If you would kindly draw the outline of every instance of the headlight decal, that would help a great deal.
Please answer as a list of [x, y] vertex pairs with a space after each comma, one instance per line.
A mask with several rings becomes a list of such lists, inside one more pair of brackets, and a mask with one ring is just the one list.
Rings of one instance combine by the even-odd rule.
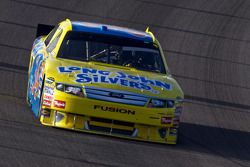
[[68, 93], [76, 95], [80, 94], [82, 91], [82, 89], [78, 87], [69, 86], [65, 86], [65, 93]]
[[56, 89], [62, 91], [64, 91], [64, 84], [58, 83], [56, 85]]
[[175, 115], [176, 116], [180, 116], [182, 112], [182, 106], [177, 106], [175, 110], [174, 116]]
[[156, 99], [152, 98], [149, 102], [147, 107], [150, 108], [172, 108], [175, 106], [175, 102], [174, 100], [166, 99], [168, 100], [162, 99]]
[[61, 83], [56, 83], [56, 89], [60, 91], [65, 92], [65, 93], [75, 95], [80, 97], [84, 97], [84, 95], [82, 87], [73, 85], [69, 85]]
[[167, 108], [173, 108], [175, 105], [175, 101], [173, 100], [166, 100], [166, 104]]

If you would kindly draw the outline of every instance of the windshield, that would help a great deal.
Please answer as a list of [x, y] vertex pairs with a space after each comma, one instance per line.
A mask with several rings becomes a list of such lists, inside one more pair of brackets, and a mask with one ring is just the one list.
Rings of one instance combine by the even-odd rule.
[[59, 51], [58, 56], [60, 58], [82, 61], [91, 61], [104, 63], [122, 66], [135, 68], [139, 70], [154, 72], [162, 73], [166, 73], [160, 53], [158, 48], [151, 43], [145, 43], [141, 41], [125, 38], [121, 38], [113, 36], [107, 35], [102, 35], [86, 33], [74, 31], [70, 31], [66, 35]]

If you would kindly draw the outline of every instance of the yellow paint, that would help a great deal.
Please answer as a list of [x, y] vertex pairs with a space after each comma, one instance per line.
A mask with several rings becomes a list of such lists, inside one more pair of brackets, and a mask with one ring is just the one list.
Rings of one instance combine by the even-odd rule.
[[[153, 118], [160, 118], [165, 115], [174, 115], [175, 108], [170, 109], [168, 108], [147, 108], [147, 106], [136, 106], [90, 99], [83, 97], [79, 97], [59, 91], [54, 88], [54, 100], [61, 100], [66, 102], [65, 110], [53, 106], [48, 108], [51, 112], [49, 117], [41, 116], [40, 120], [42, 124], [49, 126], [53, 126], [72, 130], [103, 134], [103, 132], [87, 130], [85, 126], [88, 121], [92, 125], [103, 127], [115, 126], [113, 128], [124, 130], [133, 130], [134, 128], [138, 130], [137, 136], [132, 137], [114, 134], [105, 134], [119, 137], [154, 142], [172, 144], [176, 143], [177, 136], [170, 136], [168, 132], [165, 138], [161, 138], [159, 134], [159, 128], [165, 127], [168, 129], [172, 126], [161, 124], [161, 119], [151, 119]], [[143, 94], [157, 98], [165, 98], [176, 99], [176, 97], [184, 98], [183, 92], [177, 82], [168, 74], [158, 74], [150, 72], [141, 71], [127, 67], [118, 67], [114, 65], [107, 65], [102, 63], [86, 62], [82, 62], [71, 60], [60, 60], [56, 58], [59, 49], [64, 37], [68, 31], [72, 31], [72, 26], [70, 20], [67, 19], [61, 23], [59, 28], [52, 39], [52, 41], [61, 32], [61, 36], [54, 50], [52, 56], [48, 56], [45, 63], [45, 77], [51, 77], [55, 78], [55, 82], [66, 83], [83, 87], [86, 86], [93, 86], [112, 89], [116, 88], [112, 84], [98, 83], [79, 84], [74, 81], [74, 77], [79, 72], [75, 72], [70, 74], [65, 74], [59, 73], [57, 67], [60, 66], [67, 66], [67, 65], [91, 68], [101, 70], [105, 70], [108, 68], [112, 70], [117, 70], [125, 73], [134, 74], [147, 77], [148, 78], [170, 83], [174, 88], [170, 91], [166, 91], [156, 86], [152, 86], [154, 90], [161, 92], [158, 94], [152, 94], [151, 92], [143, 91], [127, 87], [118, 86], [119, 90]], [[114, 112], [106, 112], [94, 109], [93, 105], [98, 105], [112, 107], [123, 108], [135, 111], [136, 115], [131, 115]], [[90, 117], [105, 118], [103, 119], [117, 120], [130, 123], [134, 123], [134, 127], [128, 127], [121, 125], [111, 125], [108, 123], [104, 123], [91, 121]], [[161, 47], [152, 32], [151, 33], [147, 27], [146, 33], [150, 34], [154, 42], [159, 48], [165, 65], [167, 70], [167, 64]], [[56, 111], [65, 116], [60, 122], [55, 122]], [[55, 88], [55, 85], [51, 86]]]

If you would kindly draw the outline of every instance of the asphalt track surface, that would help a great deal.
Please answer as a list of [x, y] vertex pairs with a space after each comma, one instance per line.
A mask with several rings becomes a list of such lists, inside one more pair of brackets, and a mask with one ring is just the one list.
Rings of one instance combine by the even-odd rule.
[[[250, 66], [250, 0], [244, 0], [125, 0], [35, 0], [0, 0], [0, 167], [23, 167], [51, 166], [55, 167], [84, 166], [112, 167], [121, 166], [136, 166], [188, 167], [192, 166], [203, 167], [245, 167], [250, 166]], [[27, 82], [27, 72], [30, 52], [36, 31], [37, 23], [55, 24], [65, 19], [99, 22], [134, 28], [142, 30], [149, 26], [158, 38], [163, 47], [172, 73], [180, 83], [184, 90], [186, 99], [185, 109], [182, 119], [179, 145], [171, 146], [126, 140], [103, 136], [80, 133], [42, 126], [25, 103], [25, 97]]]

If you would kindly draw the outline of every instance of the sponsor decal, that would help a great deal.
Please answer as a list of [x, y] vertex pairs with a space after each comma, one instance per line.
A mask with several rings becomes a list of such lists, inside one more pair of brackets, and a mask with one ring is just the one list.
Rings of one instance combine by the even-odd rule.
[[53, 95], [54, 93], [54, 89], [50, 87], [46, 86], [44, 86], [44, 94]]
[[54, 103], [54, 107], [58, 108], [65, 109], [66, 103], [65, 101], [57, 100], [55, 100]]
[[47, 84], [51, 84], [56, 80], [52, 77], [49, 77], [47, 79], [46, 77], [46, 82]]
[[40, 92], [41, 94], [40, 90], [42, 83], [42, 79], [41, 79], [43, 75], [43, 63], [42, 65], [43, 54], [38, 54], [34, 59], [33, 64], [31, 68], [30, 75], [30, 80], [31, 92], [32, 96], [33, 94], [34, 100], [39, 99], [40, 99]]
[[89, 68], [84, 68], [76, 66], [67, 66], [69, 67], [63, 66], [59, 66], [58, 69], [59, 73], [63, 73], [65, 74], [74, 72], [78, 72], [80, 73], [76, 74], [76, 78], [75, 82], [80, 83], [100, 83], [113, 84], [117, 84], [126, 87], [142, 90], [149, 91], [153, 93], [158, 94], [159, 92], [155, 90], [154, 90], [152, 86], [164, 89], [169, 91], [172, 90], [172, 85], [168, 83], [156, 80], [151, 80], [146, 77], [135, 75], [137, 76], [130, 75], [123, 72], [116, 72], [100, 70]]
[[43, 106], [50, 107], [51, 107], [51, 101], [47, 100], [44, 99], [43, 102]]
[[173, 126], [178, 127], [180, 122], [180, 117], [179, 116], [175, 116], [173, 119]]
[[44, 100], [52, 101], [53, 100], [53, 96], [49, 94], [44, 94], [43, 97]]
[[162, 117], [161, 120], [161, 124], [171, 124], [172, 120], [172, 117]]
[[127, 109], [112, 107], [103, 106], [99, 105], [94, 105], [94, 110], [98, 110], [110, 112], [115, 112], [123, 114], [131, 115], [135, 115], [136, 111]]
[[[30, 65], [29, 78], [29, 92], [30, 102], [32, 105], [32, 110], [35, 111], [36, 109], [40, 104], [40, 100], [42, 89], [42, 84], [44, 73], [44, 67], [45, 63], [43, 62], [44, 58], [44, 52], [42, 51], [45, 47], [42, 40], [40, 39], [38, 40], [36, 40], [33, 46], [33, 50], [31, 51], [31, 55], [33, 59], [33, 61]], [[45, 102], [44, 101], [45, 105], [50, 105]]]

